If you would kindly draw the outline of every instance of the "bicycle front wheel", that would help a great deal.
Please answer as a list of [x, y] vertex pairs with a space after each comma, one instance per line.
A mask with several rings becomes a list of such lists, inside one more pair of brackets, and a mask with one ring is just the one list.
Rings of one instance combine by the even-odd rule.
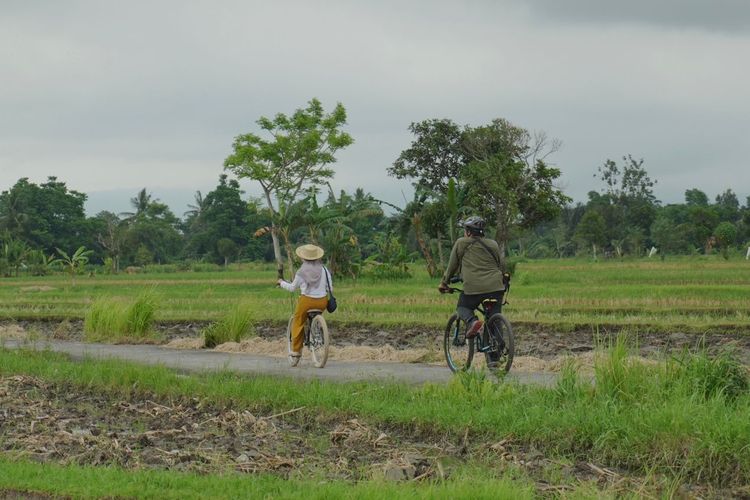
[[444, 349], [446, 361], [452, 372], [463, 371], [467, 370], [470, 366], [474, 355], [474, 339], [467, 339], [465, 335], [467, 324], [455, 313], [449, 319], [444, 335]]
[[511, 368], [514, 356], [514, 335], [509, 321], [501, 313], [496, 313], [491, 316], [487, 322], [486, 327], [488, 348], [485, 354], [488, 368], [507, 373]]
[[309, 346], [315, 367], [319, 368], [323, 368], [326, 364], [329, 352], [329, 346], [330, 342], [329, 333], [326, 322], [321, 313], [313, 318], [310, 324], [310, 344]]
[[296, 367], [300, 360], [300, 356], [292, 356], [292, 327], [294, 319], [294, 315], [289, 319], [286, 331], [287, 342], [288, 354], [288, 360], [290, 367]]

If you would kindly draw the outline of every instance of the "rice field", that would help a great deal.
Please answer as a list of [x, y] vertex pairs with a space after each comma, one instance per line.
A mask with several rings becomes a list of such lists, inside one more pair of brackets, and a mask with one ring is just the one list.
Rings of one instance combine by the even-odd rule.
[[[695, 257], [671, 260], [638, 260], [593, 262], [580, 260], [545, 260], [521, 262], [517, 266], [505, 311], [513, 323], [536, 325], [562, 331], [603, 327], [627, 328], [632, 331], [746, 332], [750, 323], [750, 262]], [[148, 273], [133, 275], [97, 275], [78, 278], [74, 287], [67, 276], [8, 278], [0, 280], [0, 319], [48, 319], [83, 318], [93, 303], [104, 298], [132, 299], [146, 291], [152, 292], [156, 300], [155, 319], [159, 321], [206, 321], [219, 319], [240, 304], [245, 304], [256, 321], [284, 323], [291, 311], [295, 296], [275, 287], [275, 271], [271, 265], [244, 264], [223, 272]], [[328, 319], [335, 324], [366, 324], [386, 327], [443, 325], [454, 307], [457, 296], [437, 294], [438, 279], [430, 279], [416, 263], [412, 279], [392, 282], [374, 281], [366, 278], [337, 280], [334, 286], [340, 308]]]

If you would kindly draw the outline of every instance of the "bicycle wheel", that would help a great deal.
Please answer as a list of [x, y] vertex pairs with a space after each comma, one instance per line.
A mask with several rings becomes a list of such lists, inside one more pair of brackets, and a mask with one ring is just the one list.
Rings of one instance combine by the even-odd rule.
[[315, 367], [319, 368], [323, 368], [326, 364], [329, 352], [329, 333], [326, 322], [322, 314], [318, 314], [311, 320], [310, 327], [310, 344], [309, 346]]
[[286, 331], [287, 342], [288, 352], [288, 362], [291, 367], [295, 367], [299, 362], [301, 358], [300, 356], [291, 356], [292, 350], [292, 326], [294, 319], [294, 315], [289, 319]]
[[511, 325], [507, 319], [500, 313], [496, 313], [491, 316], [487, 322], [485, 332], [487, 334], [487, 343], [488, 349], [485, 354], [488, 368], [504, 372], [509, 372], [514, 358], [514, 337]]
[[470, 366], [474, 355], [474, 339], [466, 339], [465, 335], [466, 329], [466, 323], [454, 313], [450, 318], [447, 325], [444, 336], [444, 350], [447, 363], [452, 372], [467, 370]]

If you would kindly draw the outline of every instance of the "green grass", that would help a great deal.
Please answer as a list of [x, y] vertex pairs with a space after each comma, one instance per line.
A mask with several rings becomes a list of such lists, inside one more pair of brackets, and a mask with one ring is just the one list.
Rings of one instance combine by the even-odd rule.
[[100, 298], [93, 303], [86, 313], [84, 320], [84, 330], [85, 338], [90, 341], [138, 341], [154, 339], [153, 320], [157, 304], [153, 292], [146, 292], [141, 294], [132, 301], [108, 297]]
[[226, 372], [186, 377], [163, 368], [108, 361], [71, 362], [53, 353], [0, 351], [0, 375], [24, 373], [55, 382], [114, 392], [124, 397], [140, 392], [180, 398], [201, 397], [215, 404], [229, 404], [237, 408], [265, 408], [277, 411], [306, 407], [300, 417], [324, 414], [354, 416], [404, 428], [411, 432], [460, 437], [468, 430], [471, 439], [490, 443], [510, 436], [520, 446], [533, 447], [573, 461], [587, 461], [647, 474], [654, 472], [719, 486], [750, 483], [750, 396], [747, 389], [747, 372], [732, 362], [730, 355], [717, 362], [704, 354], [686, 355], [662, 365], [644, 365], [630, 361], [624, 344], [617, 344], [596, 367], [596, 384], [581, 379], [569, 368], [553, 389], [507, 383], [495, 384], [481, 374], [471, 373], [454, 378], [449, 385], [415, 388], [397, 384], [364, 383], [334, 384], [267, 377], [245, 377]]
[[248, 305], [242, 303], [237, 305], [226, 314], [226, 316], [217, 322], [211, 324], [203, 330], [204, 346], [208, 348], [212, 348], [226, 342], [239, 342], [253, 333], [253, 319], [251, 310]]
[[[746, 297], [750, 279], [750, 262], [697, 257], [663, 261], [647, 259], [597, 262], [567, 259], [520, 262], [517, 267], [506, 311], [513, 324], [547, 327], [559, 330], [610, 328], [625, 328], [631, 331], [746, 332], [750, 326], [750, 302]], [[163, 274], [100, 276], [79, 279], [73, 289], [65, 276], [35, 277], [0, 280], [0, 317], [14, 319], [53, 318], [83, 318], [92, 302], [101, 298], [134, 299], [146, 286], [157, 289], [161, 300], [155, 315], [156, 321], [217, 321], [240, 303], [246, 303], [255, 320], [285, 324], [290, 312], [290, 294], [275, 287], [275, 275], [272, 266], [249, 265], [219, 272], [186, 272]], [[456, 296], [439, 296], [436, 291], [437, 283], [415, 265], [415, 277], [409, 280], [393, 282], [336, 280], [336, 294], [340, 299], [339, 309], [327, 318], [331, 324], [368, 324], [396, 328], [402, 326], [442, 326], [455, 306]]]
[[379, 499], [384, 498], [532, 498], [532, 488], [522, 481], [487, 477], [480, 481], [473, 479], [483, 471], [466, 471], [458, 477], [449, 481], [430, 483], [388, 483], [377, 481], [368, 481], [351, 484], [341, 481], [327, 481], [323, 478], [289, 479], [268, 475], [243, 476], [229, 472], [224, 475], [200, 475], [169, 471], [143, 470], [128, 471], [113, 467], [88, 467], [72, 465], [38, 464], [25, 461], [13, 461], [0, 455], [0, 495], [4, 489], [26, 492], [38, 492], [78, 498], [108, 498], [211, 499], [259, 498], [318, 499], [345, 498]]

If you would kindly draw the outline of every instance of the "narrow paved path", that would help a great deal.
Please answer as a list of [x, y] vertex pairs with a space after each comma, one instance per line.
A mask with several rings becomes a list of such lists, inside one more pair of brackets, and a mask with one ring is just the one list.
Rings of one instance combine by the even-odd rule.
[[[204, 371], [227, 370], [243, 373], [269, 375], [340, 382], [378, 380], [403, 382], [411, 384], [444, 383], [451, 379], [452, 374], [448, 368], [429, 365], [379, 362], [347, 362], [330, 359], [324, 369], [314, 368], [308, 356], [303, 358], [298, 367], [292, 368], [288, 366], [286, 359], [242, 353], [228, 353], [205, 350], [182, 350], [150, 345], [119, 345], [43, 340], [31, 342], [25, 341], [6, 340], [1, 344], [8, 349], [25, 349], [50, 350], [67, 354], [78, 360], [89, 358], [101, 359], [112, 358], [151, 365], [161, 365], [175, 369], [198, 372]], [[556, 380], [555, 374], [515, 372], [511, 371], [509, 378], [527, 384], [553, 385]]]

